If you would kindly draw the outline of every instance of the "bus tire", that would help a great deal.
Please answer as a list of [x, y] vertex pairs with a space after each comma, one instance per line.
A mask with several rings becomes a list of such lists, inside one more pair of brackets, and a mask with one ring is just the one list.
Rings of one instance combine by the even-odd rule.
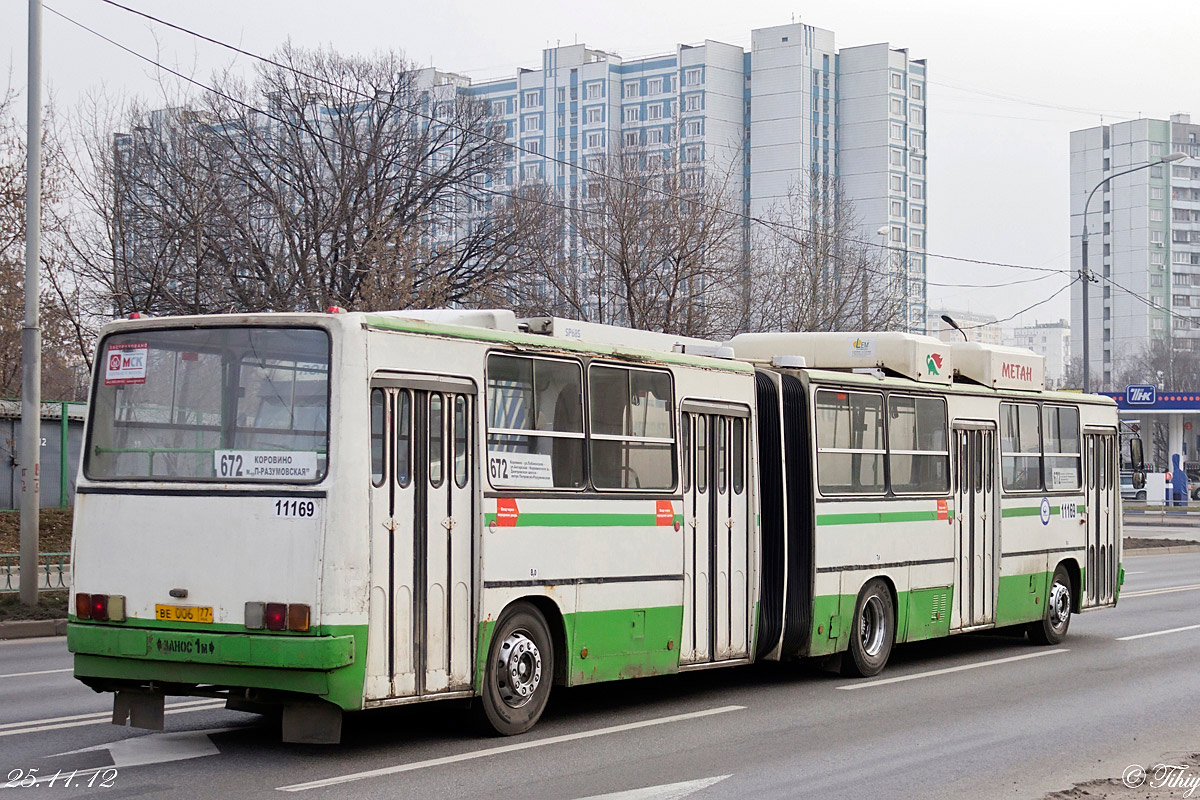
[[895, 626], [894, 606], [889, 588], [883, 580], [876, 578], [868, 582], [859, 593], [855, 608], [847, 653], [842, 662], [843, 674], [855, 677], [871, 677], [881, 672], [887, 662], [894, 642]]
[[1060, 564], [1056, 567], [1046, 601], [1042, 621], [1029, 624], [1027, 631], [1031, 642], [1040, 645], [1054, 645], [1062, 642], [1067, 633], [1070, 622], [1072, 605], [1071, 580], [1064, 566]]
[[529, 603], [519, 602], [507, 609], [497, 624], [490, 644], [479, 705], [482, 712], [481, 722], [497, 734], [507, 736], [525, 733], [538, 721], [548, 701], [554, 674], [554, 657], [552, 639], [544, 618], [538, 609]]

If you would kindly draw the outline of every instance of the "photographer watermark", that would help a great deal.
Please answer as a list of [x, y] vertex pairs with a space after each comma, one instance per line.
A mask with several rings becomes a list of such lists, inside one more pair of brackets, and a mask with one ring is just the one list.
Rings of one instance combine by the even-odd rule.
[[1128, 788], [1138, 788], [1143, 786], [1154, 788], [1182, 789], [1186, 790], [1182, 797], [1190, 798], [1200, 784], [1200, 773], [1193, 773], [1191, 765], [1173, 765], [1160, 763], [1148, 770], [1140, 765], [1134, 764], [1125, 768], [1122, 775], [1122, 781]]

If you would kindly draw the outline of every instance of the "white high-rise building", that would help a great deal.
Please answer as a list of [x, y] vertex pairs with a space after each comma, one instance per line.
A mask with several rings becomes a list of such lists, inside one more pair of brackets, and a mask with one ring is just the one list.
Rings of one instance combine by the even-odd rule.
[[1064, 385], [1072, 356], [1070, 332], [1070, 324], [1064, 319], [1014, 328], [1004, 341], [1006, 345], [1029, 349], [1045, 358], [1045, 375], [1047, 388], [1079, 388]]
[[[1106, 178], [1178, 151], [1189, 157], [1176, 163], [1158, 164], [1111, 180], [1094, 194], [1088, 207], [1089, 270], [1098, 277], [1089, 287], [1089, 355], [1092, 390], [1120, 390], [1114, 384], [1129, 365], [1136, 364], [1154, 341], [1170, 341], [1175, 349], [1200, 349], [1200, 125], [1192, 124], [1187, 114], [1175, 114], [1168, 120], [1142, 119], [1076, 131], [1071, 134], [1070, 221], [1073, 271], [1082, 267], [1081, 237], [1085, 202], [1090, 192]], [[1071, 334], [1079, 355], [1083, 353], [1081, 283], [1071, 287]]]
[[501, 187], [531, 180], [545, 181], [575, 207], [585, 195], [589, 168], [620, 147], [636, 147], [653, 156], [659, 152], [707, 179], [728, 178], [744, 212], [754, 218], [787, 201], [789, 192], [806, 190], [814, 173], [840, 178], [861, 222], [858, 239], [889, 246], [895, 293], [906, 298], [905, 329], [923, 330], [926, 298], [925, 273], [925, 63], [885, 44], [836, 50], [833, 32], [800, 23], [753, 30], [751, 50], [710, 40], [698, 45], [678, 45], [672, 53], [631, 60], [579, 44], [543, 50], [541, 69], [522, 69], [513, 77], [474, 84], [463, 91], [490, 102], [514, 148]]
[[[961, 341], [965, 332], [969, 341], [996, 345], [1003, 344], [1003, 331], [994, 315], [968, 311], [942, 308], [929, 310], [927, 324], [923, 332], [947, 342]], [[943, 315], [948, 316], [958, 324], [960, 330], [955, 329], [942, 319]]]

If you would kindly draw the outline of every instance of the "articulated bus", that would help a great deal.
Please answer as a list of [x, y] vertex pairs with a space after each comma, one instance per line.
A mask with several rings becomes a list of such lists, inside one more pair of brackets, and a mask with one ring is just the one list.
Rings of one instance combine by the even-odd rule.
[[222, 697], [233, 710], [281, 711], [285, 741], [338, 742], [344, 712], [440, 699], [470, 699], [483, 722], [502, 735], [525, 732], [538, 721], [552, 688], [772, 660], [821, 657], [853, 676], [877, 675], [896, 644], [996, 627], [1023, 630], [1039, 645], [1061, 641], [1074, 613], [1116, 605], [1122, 581], [1116, 408], [1106, 397], [1044, 391], [1042, 359], [1027, 351], [890, 333], [743, 334], [724, 344], [551, 318], [519, 320], [508, 311], [346, 313], [264, 314], [125, 320], [106, 325], [99, 342], [75, 510], [69, 643], [78, 680], [114, 695], [114, 722], [161, 730], [166, 696]]

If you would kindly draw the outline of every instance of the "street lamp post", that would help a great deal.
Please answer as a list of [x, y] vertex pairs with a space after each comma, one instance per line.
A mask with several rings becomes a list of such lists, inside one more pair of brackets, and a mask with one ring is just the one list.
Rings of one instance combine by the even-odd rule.
[[1079, 276], [1081, 281], [1082, 299], [1083, 372], [1083, 392], [1087, 394], [1090, 390], [1089, 284], [1091, 280], [1088, 267], [1089, 257], [1087, 214], [1091, 199], [1100, 188], [1114, 179], [1150, 167], [1182, 160], [1188, 157], [1185, 153], [1177, 152], [1115, 174], [1103, 179], [1091, 190], [1086, 199], [1083, 214], [1082, 237], [1082, 260]]

